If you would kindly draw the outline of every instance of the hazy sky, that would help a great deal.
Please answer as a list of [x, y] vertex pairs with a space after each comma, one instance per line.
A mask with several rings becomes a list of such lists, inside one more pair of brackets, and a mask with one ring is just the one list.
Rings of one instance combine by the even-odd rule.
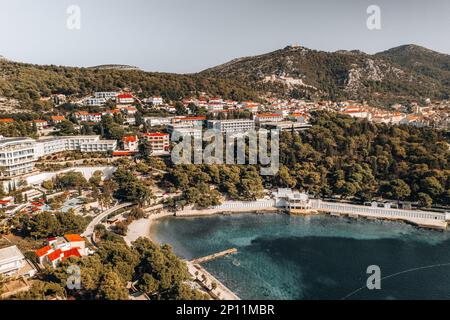
[[[41, 64], [84, 66], [113, 63], [136, 65], [148, 71], [181, 72], [195, 72], [239, 57], [265, 53], [293, 44], [326, 51], [359, 49], [370, 54], [403, 44], [415, 43], [450, 55], [450, 0], [229, 0], [4, 0], [0, 0], [0, 54], [13, 60]], [[366, 10], [371, 3], [381, 7], [381, 30], [370, 31], [366, 26], [367, 15]], [[68, 15], [65, 10], [71, 5], [78, 5], [81, 10], [81, 30], [69, 30], [66, 26]]]

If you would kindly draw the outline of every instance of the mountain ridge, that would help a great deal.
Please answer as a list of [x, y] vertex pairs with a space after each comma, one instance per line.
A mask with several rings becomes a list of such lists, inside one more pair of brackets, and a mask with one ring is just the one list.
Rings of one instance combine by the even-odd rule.
[[290, 46], [264, 54], [234, 59], [221, 65], [203, 70], [199, 74], [207, 76], [230, 78], [235, 78], [253, 87], [285, 95], [294, 92], [298, 94], [313, 97], [325, 97], [333, 99], [356, 99], [391, 100], [396, 97], [407, 99], [426, 97], [441, 99], [448, 99], [450, 92], [450, 56], [416, 45], [409, 44], [393, 48], [374, 54], [370, 54], [357, 50], [340, 50], [332, 52], [321, 51], [298, 46]]
[[441, 53], [412, 44], [395, 47], [375, 54], [365, 53], [359, 50], [342, 50], [327, 52], [299, 46], [288, 46], [271, 52], [253, 56], [241, 57], [196, 73], [184, 74], [142, 71], [127, 65], [105, 65], [88, 68], [69, 67], [49, 65], [43, 66], [0, 59], [0, 96], [24, 102], [26, 106], [32, 106], [43, 97], [58, 93], [82, 96], [90, 94], [94, 91], [111, 90], [129, 90], [146, 95], [155, 94], [170, 100], [179, 100], [185, 97], [205, 93], [211, 96], [221, 95], [225, 98], [237, 100], [248, 99], [262, 99], [268, 97], [341, 100], [364, 100], [377, 105], [384, 105], [428, 98], [439, 100], [450, 99], [450, 55]]

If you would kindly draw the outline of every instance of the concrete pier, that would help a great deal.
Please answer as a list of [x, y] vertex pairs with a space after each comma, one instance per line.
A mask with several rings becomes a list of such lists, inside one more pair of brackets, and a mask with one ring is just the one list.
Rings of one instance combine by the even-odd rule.
[[237, 253], [237, 249], [236, 248], [232, 248], [227, 250], [203, 257], [189, 261], [193, 264], [199, 264], [214, 260], [218, 258], [226, 256], [232, 254]]

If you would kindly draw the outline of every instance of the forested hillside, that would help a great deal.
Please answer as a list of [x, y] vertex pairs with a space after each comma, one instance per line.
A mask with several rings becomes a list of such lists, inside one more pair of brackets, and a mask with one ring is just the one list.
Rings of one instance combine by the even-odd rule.
[[450, 55], [441, 54], [415, 45], [408, 45], [389, 50], [379, 54], [371, 55], [357, 50], [329, 52], [313, 50], [299, 46], [291, 46], [262, 55], [242, 58], [206, 70], [199, 74], [214, 77], [221, 77], [233, 79], [241, 79], [243, 83], [253, 86], [264, 92], [271, 92], [275, 94], [296, 97], [310, 97], [328, 98], [333, 100], [348, 99], [363, 99], [376, 103], [390, 103], [423, 98], [448, 99], [450, 95]]
[[423, 206], [427, 207], [432, 203], [450, 205], [450, 160], [449, 140], [444, 133], [430, 129], [421, 129], [409, 126], [398, 126], [376, 125], [366, 121], [356, 120], [335, 114], [319, 112], [314, 115], [312, 128], [300, 136], [284, 133], [281, 140], [281, 160], [283, 164], [276, 181], [279, 185], [300, 188], [321, 195], [340, 195], [345, 198], [356, 197], [364, 201], [380, 196], [387, 199], [420, 201]]
[[24, 107], [30, 107], [42, 97], [48, 97], [52, 94], [59, 94], [74, 95], [80, 97], [90, 95], [95, 91], [128, 90], [140, 94], [144, 97], [152, 95], [160, 95], [169, 100], [177, 100], [204, 92], [210, 95], [219, 95], [225, 98], [240, 100], [255, 98], [256, 94], [251, 88], [243, 85], [237, 81], [196, 75], [184, 75], [161, 73], [151, 73], [138, 70], [125, 70], [95, 69], [49, 66], [41, 66], [5, 61], [0, 61], [0, 97], [18, 99]]
[[[219, 196], [218, 191], [235, 200], [251, 200], [260, 197], [266, 184], [276, 187], [291, 187], [311, 193], [318, 197], [332, 196], [337, 195], [344, 199], [351, 199], [363, 202], [378, 198], [397, 200], [408, 200], [416, 202], [422, 207], [429, 207], [433, 204], [450, 205], [450, 163], [449, 137], [442, 132], [430, 129], [421, 129], [409, 126], [398, 126], [376, 125], [367, 121], [357, 120], [348, 117], [326, 112], [316, 112], [312, 118], [313, 128], [300, 134], [289, 132], [283, 132], [280, 141], [280, 170], [276, 176], [260, 177], [257, 166], [241, 165], [181, 165], [170, 168], [164, 185], [184, 192], [179, 200], [182, 205], [193, 203], [201, 207], [207, 207], [218, 203]], [[217, 189], [210, 189], [208, 184], [216, 185]]]

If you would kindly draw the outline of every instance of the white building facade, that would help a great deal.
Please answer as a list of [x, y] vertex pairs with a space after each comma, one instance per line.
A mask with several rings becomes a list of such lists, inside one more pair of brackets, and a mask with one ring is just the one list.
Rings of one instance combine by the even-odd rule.
[[251, 130], [255, 130], [255, 121], [247, 119], [235, 119], [231, 120], [209, 120], [207, 123], [208, 128], [211, 129], [217, 130], [223, 133], [244, 133]]
[[31, 277], [37, 272], [26, 260], [24, 256], [20, 250], [15, 246], [11, 246], [1, 249], [0, 250], [0, 275], [4, 277], [8, 277], [19, 276], [19, 275]]
[[0, 168], [4, 169], [0, 173], [0, 177], [5, 178], [26, 174], [33, 171], [35, 158], [34, 152], [35, 144], [35, 140], [26, 137], [8, 138], [0, 137]]

